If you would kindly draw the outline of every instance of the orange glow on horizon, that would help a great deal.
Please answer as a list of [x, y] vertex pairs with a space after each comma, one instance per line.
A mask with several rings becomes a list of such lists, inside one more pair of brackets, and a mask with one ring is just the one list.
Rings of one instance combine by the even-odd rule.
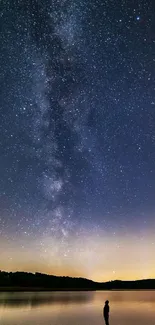
[[86, 236], [75, 238], [68, 238], [68, 250], [65, 249], [57, 239], [52, 239], [47, 237], [42, 239], [44, 243], [44, 247], [38, 247], [38, 242], [32, 239], [23, 244], [22, 239], [13, 242], [6, 239], [1, 240], [0, 244], [1, 270], [14, 271], [38, 272], [61, 276], [83, 277], [91, 279], [95, 281], [101, 282], [118, 279], [127, 280], [131, 280], [149, 278], [155, 278], [155, 271], [154, 249], [153, 234], [149, 231], [147, 235], [143, 238], [133, 235], [117, 235], [109, 237], [97, 236], [93, 233]]

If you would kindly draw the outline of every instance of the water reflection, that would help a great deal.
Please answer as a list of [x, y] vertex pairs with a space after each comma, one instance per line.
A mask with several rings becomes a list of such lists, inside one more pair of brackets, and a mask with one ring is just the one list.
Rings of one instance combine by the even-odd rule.
[[142, 291], [138, 292], [134, 291], [129, 292], [123, 291], [108, 291], [106, 292], [63, 292], [43, 293], [45, 292], [38, 293], [34, 292], [30, 293], [0, 293], [0, 324], [3, 325], [69, 325], [83, 325], [87, 324], [94, 325], [103, 325], [104, 323], [102, 315], [102, 309], [105, 301], [107, 298], [110, 302], [111, 313], [110, 314], [110, 325], [155, 325], [155, 291]]
[[39, 293], [35, 292], [35, 293], [31, 292], [17, 293], [18, 292], [12, 293], [14, 292], [8, 293], [0, 293], [0, 306], [18, 307], [25, 306], [29, 306], [33, 307], [41, 305], [66, 304], [83, 304], [93, 299], [94, 292], [89, 292], [89, 294], [85, 294], [85, 292], [59, 292], [49, 293], [43, 292]]

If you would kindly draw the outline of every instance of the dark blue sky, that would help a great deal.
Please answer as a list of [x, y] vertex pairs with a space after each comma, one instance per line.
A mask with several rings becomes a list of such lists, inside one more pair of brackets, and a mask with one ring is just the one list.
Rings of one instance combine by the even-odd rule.
[[[0, 104], [1, 115], [0, 124], [0, 211], [2, 246], [6, 245], [12, 262], [3, 261], [4, 268], [15, 269], [21, 260], [18, 256], [18, 237], [22, 242], [23, 250], [30, 242], [34, 250], [38, 252], [38, 259], [35, 264], [37, 269], [42, 247], [47, 253], [50, 237], [51, 247], [54, 239], [58, 248], [53, 255], [61, 261], [61, 256], [71, 259], [71, 250], [78, 250], [78, 244], [73, 243], [69, 236], [82, 240], [91, 237], [91, 245], [96, 238], [100, 238], [102, 230], [109, 240], [119, 232], [117, 239], [119, 242], [120, 233], [143, 233], [140, 238], [145, 238], [152, 229], [155, 219], [155, 78], [155, 9], [150, 1], [138, 1], [105, 1], [31, 1], [27, 0], [25, 5], [18, 1], [14, 4], [9, 1], [3, 1], [1, 10], [0, 61], [0, 75], [1, 81]], [[11, 243], [16, 243], [12, 254], [10, 251]], [[28, 259], [28, 266], [22, 268], [32, 270], [31, 264]], [[82, 275], [86, 275], [77, 264]], [[96, 228], [96, 237], [92, 234]], [[39, 270], [46, 269], [39, 266]]]

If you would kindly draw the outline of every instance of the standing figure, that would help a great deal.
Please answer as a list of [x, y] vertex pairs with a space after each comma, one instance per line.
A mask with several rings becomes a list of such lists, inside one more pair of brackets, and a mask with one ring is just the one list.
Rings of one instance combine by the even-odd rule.
[[107, 300], [106, 299], [104, 309], [103, 310], [103, 314], [105, 322], [106, 325], [109, 325], [109, 309], [110, 311], [109, 306], [109, 301]]

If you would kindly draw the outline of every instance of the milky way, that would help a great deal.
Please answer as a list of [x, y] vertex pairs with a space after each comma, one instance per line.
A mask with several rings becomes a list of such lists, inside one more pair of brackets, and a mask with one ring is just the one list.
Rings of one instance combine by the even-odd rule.
[[[0, 128], [0, 240], [1, 268], [7, 270], [19, 270], [36, 271], [66, 275], [84, 276], [99, 280], [116, 278], [152, 277], [155, 260], [153, 256], [154, 245], [155, 207], [155, 72], [155, 8], [145, 0], [137, 3], [122, 0], [117, 4], [110, 1], [70, 1], [28, 0], [24, 3], [17, 1], [2, 1], [1, 14], [0, 56], [1, 60], [0, 69], [1, 86], [0, 103], [1, 115]], [[130, 264], [126, 259], [127, 253], [131, 255]], [[126, 260], [126, 269], [120, 265]]]

